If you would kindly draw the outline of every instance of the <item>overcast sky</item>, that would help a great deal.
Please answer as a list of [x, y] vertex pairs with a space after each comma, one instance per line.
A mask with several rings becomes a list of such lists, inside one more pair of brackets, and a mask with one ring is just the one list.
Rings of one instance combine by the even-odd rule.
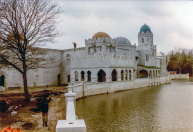
[[109, 34], [111, 38], [121, 37], [119, 36], [125, 37], [130, 40], [131, 44], [138, 44], [138, 33], [141, 27], [145, 22], [150, 28], [153, 33], [154, 37], [154, 44], [157, 45], [157, 50], [167, 53], [171, 50], [177, 47], [187, 48], [192, 49], [193, 47], [193, 1], [68, 1], [58, 0], [59, 5], [64, 11], [60, 17], [62, 21], [58, 27], [61, 33], [66, 34], [56, 39], [56, 43], [48, 46], [50, 48], [60, 49], [64, 49], [73, 48], [72, 42], [76, 42], [78, 47], [85, 47], [85, 39], [91, 38], [97, 32], [103, 31]]

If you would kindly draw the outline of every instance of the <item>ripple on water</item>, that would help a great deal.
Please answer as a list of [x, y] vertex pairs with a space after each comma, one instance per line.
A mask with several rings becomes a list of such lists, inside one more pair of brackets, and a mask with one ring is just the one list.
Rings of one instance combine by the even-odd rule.
[[86, 123], [87, 127], [87, 131], [95, 131], [93, 132], [102, 131], [128, 131], [133, 130], [140, 131], [146, 130], [150, 131], [157, 130], [172, 130], [193, 129], [193, 85], [190, 83], [183, 80], [178, 81], [172, 81], [172, 83], [168, 85], [163, 85], [156, 87], [149, 87], [138, 89], [108, 94], [93, 96], [82, 99], [77, 101], [76, 105], [76, 111], [79, 119], [84, 119]]

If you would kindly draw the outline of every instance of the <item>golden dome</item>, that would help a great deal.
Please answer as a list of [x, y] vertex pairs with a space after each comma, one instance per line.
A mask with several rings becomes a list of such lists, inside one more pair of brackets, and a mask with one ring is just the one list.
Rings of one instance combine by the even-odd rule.
[[95, 38], [97, 39], [99, 37], [104, 38], [102, 37], [106, 37], [110, 38], [110, 37], [107, 33], [103, 32], [98, 32], [94, 34], [92, 38], [92, 39]]

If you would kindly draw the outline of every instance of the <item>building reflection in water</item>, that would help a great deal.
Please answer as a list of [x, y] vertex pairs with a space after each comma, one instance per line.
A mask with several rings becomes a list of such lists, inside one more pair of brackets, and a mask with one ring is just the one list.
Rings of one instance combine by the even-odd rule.
[[193, 129], [193, 86], [191, 82], [186, 81], [182, 80], [178, 81], [172, 81], [172, 83], [168, 85], [163, 85], [155, 87], [149, 87], [119, 92], [101, 95], [93, 96], [78, 100], [76, 104], [76, 112], [79, 118], [84, 119], [86, 123], [87, 127], [87, 131], [122, 131], [133, 130], [137, 131], [150, 130], [187, 130]]

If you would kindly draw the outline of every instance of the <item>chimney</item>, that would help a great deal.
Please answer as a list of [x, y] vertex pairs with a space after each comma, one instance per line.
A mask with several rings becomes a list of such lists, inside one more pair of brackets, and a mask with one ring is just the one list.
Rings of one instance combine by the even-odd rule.
[[76, 45], [78, 45], [74, 42], [73, 41], [74, 49], [76, 49]]

